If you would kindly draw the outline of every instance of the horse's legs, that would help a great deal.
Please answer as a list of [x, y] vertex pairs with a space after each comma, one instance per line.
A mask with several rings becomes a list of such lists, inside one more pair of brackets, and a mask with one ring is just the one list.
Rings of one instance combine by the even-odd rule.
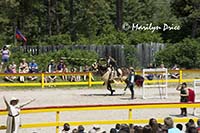
[[108, 81], [107, 86], [107, 88], [111, 93], [112, 96], [114, 91], [115, 93], [115, 90], [112, 90], [111, 82], [110, 84]]
[[127, 82], [129, 82], [126, 78], [125, 82], [126, 84], [126, 88], [125, 86], [124, 90], [125, 92], [128, 87], [129, 83]]

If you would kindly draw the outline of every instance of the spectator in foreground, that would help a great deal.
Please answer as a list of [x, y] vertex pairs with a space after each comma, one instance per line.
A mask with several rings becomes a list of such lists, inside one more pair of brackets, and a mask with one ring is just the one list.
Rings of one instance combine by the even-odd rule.
[[70, 129], [70, 125], [68, 123], [64, 123], [62, 132], [60, 133], [69, 133]]
[[183, 125], [179, 123], [177, 125], [176, 123], [176, 128], [177, 128], [183, 133], [182, 129], [183, 131]]
[[119, 131], [121, 126], [118, 122], [115, 126], [115, 128], [117, 131], [118, 133]]
[[84, 129], [83, 125], [79, 125], [78, 128], [78, 133], [84, 133], [85, 127]]
[[[143, 128], [143, 133], [153, 133], [153, 131], [150, 125], [145, 125]], [[155, 131], [155, 133], [156, 133], [156, 132]]]
[[168, 130], [168, 133], [181, 133], [181, 132], [178, 128], [174, 127], [174, 123], [171, 117], [166, 117], [164, 120], [164, 124], [165, 124]]
[[187, 133], [198, 133], [197, 129], [195, 127], [191, 127], [189, 128]]
[[195, 123], [193, 119], [189, 119], [189, 121], [185, 124], [186, 128], [186, 132], [189, 132], [190, 128], [195, 127], [196, 129]]
[[160, 131], [159, 126], [156, 119], [155, 118], [151, 118], [149, 121], [149, 125], [151, 126], [153, 132], [157, 132]]
[[198, 119], [197, 122], [197, 129], [198, 133], [200, 133], [200, 119]]
[[79, 130], [75, 128], [75, 129], [72, 130], [72, 133], [80, 133], [77, 131]]
[[111, 128], [110, 131], [110, 133], [117, 133], [117, 130], [115, 128]]

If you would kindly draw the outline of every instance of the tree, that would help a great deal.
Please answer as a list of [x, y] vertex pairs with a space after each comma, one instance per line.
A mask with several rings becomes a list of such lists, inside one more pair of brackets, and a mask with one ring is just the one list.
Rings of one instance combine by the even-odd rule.
[[190, 37], [195, 38], [199, 36], [200, 34], [200, 26], [199, 28], [200, 20], [200, 4], [198, 0], [172, 0], [171, 3], [171, 5], [173, 9], [174, 14], [181, 20], [182, 20], [184, 35], [184, 37], [188, 37], [186, 36], [190, 35]]
[[187, 38], [182, 41], [173, 45], [169, 45], [164, 49], [160, 51], [156, 54], [156, 63], [159, 64], [162, 62], [167, 66], [170, 67], [171, 65], [171, 68], [174, 64], [178, 64], [181, 68], [188, 68], [186, 69], [193, 68], [199, 68], [200, 64], [200, 54], [199, 52], [200, 48], [199, 44], [200, 40], [190, 39]]

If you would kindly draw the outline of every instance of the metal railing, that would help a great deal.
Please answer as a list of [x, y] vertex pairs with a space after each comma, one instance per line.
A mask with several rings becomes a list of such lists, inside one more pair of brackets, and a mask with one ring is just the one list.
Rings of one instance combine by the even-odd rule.
[[[20, 128], [28, 128], [49, 127], [56, 127], [56, 133], [60, 132], [59, 131], [59, 126], [63, 126], [63, 124], [67, 122], [68, 123], [72, 126], [83, 125], [104, 124], [108, 124], [125, 123], [144, 124], [148, 124], [149, 119], [134, 119], [133, 112], [136, 109], [152, 109], [163, 108], [161, 109], [168, 108], [185, 108], [183, 107], [192, 108], [199, 108], [200, 106], [200, 102], [195, 102], [197, 103], [159, 103], [131, 104], [120, 104], [100, 105], [86, 105], [66, 106], [58, 106], [42, 107], [28, 108], [22, 109], [21, 114], [45, 113], [55, 112], [55, 115], [56, 121], [50, 122], [22, 124]], [[72, 111], [70, 112], [77, 111], [93, 111], [96, 110], [123, 110], [128, 111], [128, 115], [127, 119], [119, 120], [104, 120], [84, 121], [60, 121], [60, 114], [61, 112]], [[181, 123], [186, 122], [190, 119], [185, 117], [183, 118], [174, 118], [174, 122], [177, 123]], [[6, 110], [0, 110], [0, 116], [4, 115], [8, 115]], [[0, 130], [2, 130], [6, 129], [6, 125], [0, 125]], [[163, 118], [155, 118], [157, 119], [159, 123], [163, 123]], [[196, 121], [197, 121], [197, 118], [192, 118]]]

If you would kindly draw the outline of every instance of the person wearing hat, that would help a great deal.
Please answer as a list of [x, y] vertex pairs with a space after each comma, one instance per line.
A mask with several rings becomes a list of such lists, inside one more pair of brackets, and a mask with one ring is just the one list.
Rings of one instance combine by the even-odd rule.
[[20, 125], [20, 110], [25, 106], [29, 104], [34, 101], [36, 100], [34, 99], [30, 100], [23, 104], [19, 105], [18, 102], [19, 104], [19, 99], [18, 99], [14, 97], [11, 98], [10, 102], [9, 104], [5, 97], [4, 95], [3, 98], [3, 99], [6, 105], [6, 109], [8, 110], [7, 125], [6, 133], [17, 133]]
[[[183, 83], [178, 85], [176, 89], [178, 91], [180, 91], [180, 102], [185, 103], [189, 102], [188, 101], [188, 99], [189, 93], [187, 88], [187, 84], [185, 82]], [[187, 109], [185, 108], [181, 108], [181, 114], [179, 115], [187, 116]]]
[[129, 68], [130, 72], [128, 76], [128, 86], [131, 92], [131, 99], [134, 99], [134, 82], [135, 76], [135, 72], [133, 67], [131, 67]]

